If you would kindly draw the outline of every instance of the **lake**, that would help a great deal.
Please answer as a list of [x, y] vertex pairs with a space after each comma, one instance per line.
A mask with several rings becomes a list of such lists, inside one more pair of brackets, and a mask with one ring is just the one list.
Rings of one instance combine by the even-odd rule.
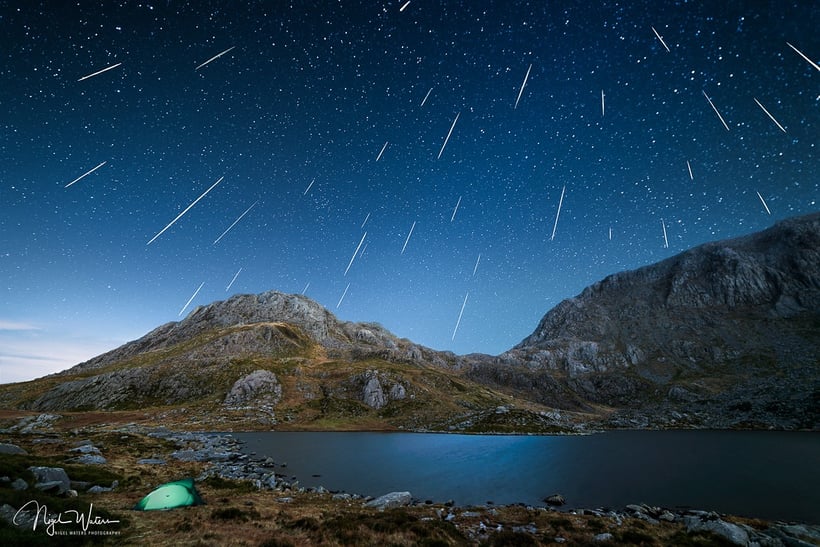
[[584, 436], [528, 436], [350, 432], [270, 432], [234, 433], [234, 437], [244, 443], [243, 451], [271, 457], [278, 463], [288, 463], [280, 473], [297, 478], [302, 486], [323, 486], [330, 490], [376, 496], [392, 491], [410, 491], [416, 499], [440, 502], [453, 499], [458, 505], [525, 503], [544, 506], [543, 498], [557, 492], [565, 496], [568, 508], [622, 508], [629, 503], [643, 503], [671, 508], [695, 508], [760, 518], [820, 523], [820, 434], [803, 432], [683, 431], [616, 431]]

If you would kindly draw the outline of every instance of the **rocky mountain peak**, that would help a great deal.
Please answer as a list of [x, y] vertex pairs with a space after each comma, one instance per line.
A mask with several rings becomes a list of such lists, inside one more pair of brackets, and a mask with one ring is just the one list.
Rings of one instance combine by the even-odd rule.
[[656, 332], [674, 324], [692, 331], [709, 326], [703, 321], [714, 314], [776, 319], [820, 311], [820, 213], [783, 221], [765, 231], [739, 238], [704, 244], [654, 265], [612, 275], [586, 289], [576, 297], [565, 300], [545, 315], [534, 332], [513, 349], [527, 349], [561, 339], [601, 341], [616, 339], [626, 325], [639, 328], [634, 334]]
[[228, 299], [197, 307], [182, 321], [174, 325], [176, 330], [183, 331], [193, 329], [204, 330], [256, 323], [283, 322], [298, 326], [307, 334], [319, 342], [325, 342], [339, 327], [339, 321], [332, 313], [316, 302], [302, 295], [281, 293], [277, 291], [269, 291], [259, 294], [244, 294], [232, 296]]

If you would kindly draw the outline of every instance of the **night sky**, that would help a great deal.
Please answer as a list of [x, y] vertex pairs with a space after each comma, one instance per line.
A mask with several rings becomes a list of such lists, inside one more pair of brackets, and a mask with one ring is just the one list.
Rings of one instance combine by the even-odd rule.
[[527, 337], [547, 310], [608, 274], [653, 263], [699, 244], [762, 230], [781, 219], [818, 211], [820, 157], [820, 3], [811, 0], [730, 2], [442, 1], [194, 2], [20, 2], [0, 3], [0, 383], [28, 379], [66, 368], [184, 316], [196, 307], [237, 294], [274, 290], [308, 295], [345, 320], [378, 322], [399, 336], [439, 350], [498, 354]]

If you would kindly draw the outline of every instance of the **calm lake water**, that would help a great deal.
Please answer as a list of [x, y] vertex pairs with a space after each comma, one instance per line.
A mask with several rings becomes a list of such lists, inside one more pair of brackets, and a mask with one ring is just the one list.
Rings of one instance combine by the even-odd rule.
[[288, 463], [280, 472], [297, 478], [302, 486], [323, 486], [330, 490], [376, 496], [392, 491], [410, 491], [416, 499], [441, 502], [452, 499], [459, 505], [524, 503], [543, 506], [543, 498], [556, 492], [565, 495], [568, 507], [621, 509], [628, 503], [644, 503], [672, 508], [688, 507], [762, 518], [820, 523], [820, 435], [814, 433], [707, 431], [618, 431], [585, 436], [516, 436], [349, 432], [340, 433], [284, 432], [234, 433], [234, 437], [244, 442], [244, 450], [273, 458], [278, 463]]

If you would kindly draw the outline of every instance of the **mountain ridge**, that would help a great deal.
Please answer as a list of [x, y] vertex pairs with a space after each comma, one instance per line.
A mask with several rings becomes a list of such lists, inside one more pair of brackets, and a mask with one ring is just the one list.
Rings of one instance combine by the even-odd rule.
[[239, 295], [196, 308], [183, 320], [162, 325], [142, 337], [67, 370], [26, 385], [37, 387], [26, 392], [0, 385], [0, 404], [42, 411], [89, 409], [196, 407], [200, 413], [224, 412], [229, 393], [243, 393], [246, 414], [261, 423], [298, 428], [366, 427], [461, 431], [547, 431], [597, 427], [729, 427], [819, 429], [820, 387], [817, 370], [820, 357], [820, 213], [785, 220], [759, 233], [701, 245], [652, 265], [610, 275], [548, 311], [530, 336], [499, 356], [440, 352], [399, 338], [377, 324], [344, 322], [310, 298], [270, 291], [254, 295]]

